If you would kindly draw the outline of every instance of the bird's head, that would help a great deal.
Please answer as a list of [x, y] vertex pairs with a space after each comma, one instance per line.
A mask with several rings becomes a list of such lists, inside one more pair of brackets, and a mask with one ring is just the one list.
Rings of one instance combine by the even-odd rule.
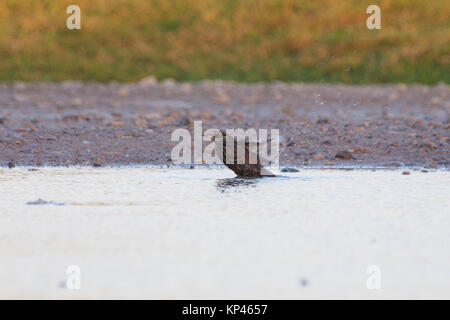
[[212, 141], [223, 141], [224, 138], [225, 140], [226, 134], [224, 130], [214, 129], [210, 129], [206, 132], [205, 133], [205, 137], [211, 140]]

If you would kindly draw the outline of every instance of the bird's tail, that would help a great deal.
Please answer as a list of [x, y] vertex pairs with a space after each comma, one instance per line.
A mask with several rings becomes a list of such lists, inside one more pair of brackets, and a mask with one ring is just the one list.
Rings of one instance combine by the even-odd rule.
[[270, 171], [264, 168], [261, 168], [260, 172], [261, 176], [273, 177], [277, 176], [274, 174]]

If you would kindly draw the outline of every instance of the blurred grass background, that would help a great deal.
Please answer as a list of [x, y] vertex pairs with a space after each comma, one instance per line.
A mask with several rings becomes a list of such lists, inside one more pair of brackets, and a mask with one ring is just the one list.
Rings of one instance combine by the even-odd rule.
[[[425, 83], [450, 82], [450, 0], [389, 0], [383, 1], [335, 0], [82, 0], [0, 0], [0, 81], [35, 81], [77, 79], [91, 81], [134, 81], [149, 75], [155, 75], [158, 79], [169, 78], [186, 81], [205, 79], [230, 79], [240, 81], [291, 81], [365, 83]], [[81, 9], [82, 30], [67, 30], [66, 25], [66, 6], [77, 3]], [[381, 30], [367, 30], [366, 25], [366, 7], [372, 3], [381, 6]]]

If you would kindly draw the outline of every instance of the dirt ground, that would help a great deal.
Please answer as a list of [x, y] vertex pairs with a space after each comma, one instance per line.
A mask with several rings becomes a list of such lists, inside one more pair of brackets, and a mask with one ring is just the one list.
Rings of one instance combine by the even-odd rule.
[[349, 165], [398, 167], [403, 166], [424, 166], [428, 168], [449, 168], [450, 104], [450, 86], [442, 84], [432, 87], [417, 85], [358, 86], [314, 84], [290, 84], [278, 82], [270, 84], [239, 84], [230, 82], [210, 81], [195, 83], [179, 83], [169, 80], [158, 82], [150, 77], [139, 82], [127, 84], [111, 83], [106, 84], [73, 82], [51, 83], [17, 83], [0, 85], [0, 166], [85, 165], [171, 164], [170, 152], [176, 142], [170, 142], [171, 132], [177, 128], [193, 129], [193, 120], [203, 120], [203, 128], [257, 128], [278, 129], [288, 143], [280, 158], [281, 165], [289, 166], [345, 166]]

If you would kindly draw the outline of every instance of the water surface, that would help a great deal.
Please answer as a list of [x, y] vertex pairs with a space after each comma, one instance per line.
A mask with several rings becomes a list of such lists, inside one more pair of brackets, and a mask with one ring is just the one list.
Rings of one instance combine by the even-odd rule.
[[[195, 169], [143, 167], [139, 168], [41, 168], [31, 171], [26, 168], [0, 169], [0, 297], [6, 298], [332, 298], [450, 298], [450, 212], [448, 197], [450, 189], [450, 171], [424, 172], [412, 171], [410, 175], [402, 175], [400, 170], [302, 170], [297, 173], [282, 173], [282, 177], [251, 180], [234, 179], [231, 171], [221, 168]], [[66, 270], [70, 264], [81, 267], [81, 290], [65, 289]], [[366, 285], [368, 265], [377, 265], [381, 271], [381, 290], [369, 290]]]

